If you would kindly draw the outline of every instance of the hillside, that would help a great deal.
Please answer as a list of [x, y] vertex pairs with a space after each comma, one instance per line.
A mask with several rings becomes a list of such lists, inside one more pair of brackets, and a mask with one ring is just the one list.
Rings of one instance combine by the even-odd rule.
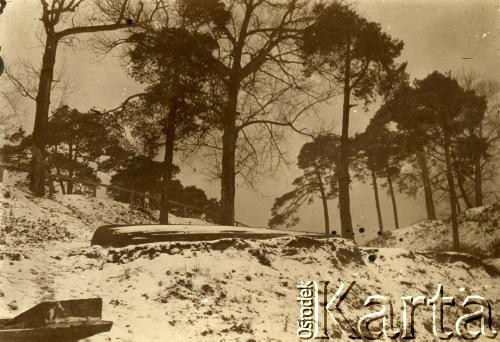
[[[3, 211], [1, 219], [0, 243], [8, 245], [48, 243], [59, 241], [78, 241], [88, 243], [94, 230], [99, 226], [107, 224], [139, 224], [158, 223], [158, 212], [136, 208], [132, 208], [127, 204], [108, 199], [88, 197], [83, 195], [63, 195], [57, 194], [50, 198], [37, 198], [28, 193], [24, 188], [16, 186], [8, 186], [0, 184], [0, 205]], [[177, 217], [170, 214], [170, 223], [175, 224], [207, 224], [206, 222], [196, 219]]]
[[[20, 188], [0, 184], [0, 203], [3, 213], [1, 229], [2, 245], [0, 252], [0, 318], [13, 316], [43, 300], [96, 297], [103, 297], [103, 318], [115, 322], [111, 332], [92, 337], [88, 342], [107, 341], [296, 341], [298, 309], [296, 284], [303, 280], [328, 280], [332, 281], [331, 298], [340, 280], [356, 282], [349, 299], [342, 304], [343, 311], [349, 320], [369, 312], [362, 304], [368, 294], [382, 294], [394, 301], [396, 325], [399, 321], [400, 296], [421, 294], [432, 298], [439, 283], [443, 284], [446, 295], [454, 295], [460, 302], [468, 294], [482, 295], [492, 301], [493, 308], [500, 307], [500, 284], [496, 270], [483, 264], [479, 258], [463, 254], [430, 252], [413, 252], [400, 248], [360, 248], [350, 241], [338, 238], [316, 240], [306, 237], [286, 237], [262, 240], [223, 239], [214, 241], [158, 243], [116, 248], [89, 247], [91, 232], [99, 225], [118, 222], [139, 223], [153, 222], [153, 214], [130, 209], [125, 205], [108, 200], [76, 196], [57, 196], [52, 199], [34, 199]], [[416, 341], [432, 341], [432, 313], [429, 305], [416, 315]], [[461, 312], [450, 309], [445, 323], [450, 328]], [[196, 220], [173, 218], [180, 223], [202, 223]], [[498, 310], [494, 310], [493, 322], [499, 322]], [[43, 239], [50, 239], [49, 243], [41, 243]], [[335, 336], [336, 328], [330, 332]]]
[[[500, 203], [488, 206], [473, 208], [466, 211], [459, 217], [459, 234], [462, 247], [464, 251], [485, 258], [500, 258]], [[366, 243], [366, 246], [375, 247], [391, 247], [402, 248], [412, 250], [426, 250], [441, 251], [452, 250], [452, 232], [450, 223], [441, 221], [430, 221], [426, 220], [401, 229], [392, 230], [384, 233], [381, 237]]]

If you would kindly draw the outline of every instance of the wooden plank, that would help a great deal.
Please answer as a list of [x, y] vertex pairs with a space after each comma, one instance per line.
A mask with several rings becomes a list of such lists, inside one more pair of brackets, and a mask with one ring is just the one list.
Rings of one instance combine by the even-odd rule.
[[105, 332], [110, 331], [114, 322], [101, 320], [93, 321], [90, 320], [85, 322], [65, 323], [52, 324], [52, 325], [44, 327], [17, 329], [4, 329], [0, 328], [0, 341], [11, 342], [46, 341], [57, 341], [76, 342], [94, 335]]
[[104, 321], [101, 319], [102, 313], [102, 298], [90, 298], [88, 299], [79, 299], [58, 301], [42, 302], [13, 318], [0, 320], [0, 341], [77, 341], [111, 329], [113, 323], [110, 321]]

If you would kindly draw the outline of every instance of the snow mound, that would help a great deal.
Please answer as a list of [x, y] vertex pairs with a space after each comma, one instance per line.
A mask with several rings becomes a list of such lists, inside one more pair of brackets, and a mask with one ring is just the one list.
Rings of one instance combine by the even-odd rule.
[[[500, 258], [500, 203], [496, 203], [492, 205], [474, 208], [465, 211], [459, 218], [459, 236], [463, 252], [470, 253], [485, 258]], [[405, 228], [393, 230], [386, 232], [381, 236], [366, 243], [366, 246], [379, 247], [392, 247], [403, 248], [411, 250], [421, 250], [452, 251], [452, 230], [450, 222], [426, 220], [409, 226]]]
[[[229, 239], [198, 242], [166, 242], [108, 249], [96, 246], [75, 248], [64, 244], [47, 248], [35, 247], [0, 258], [0, 317], [11, 317], [42, 300], [99, 297], [103, 299], [103, 318], [114, 322], [112, 330], [87, 340], [92, 342], [117, 341], [165, 341], [166, 337], [174, 341], [295, 341], [299, 313], [297, 285], [300, 281], [315, 280], [330, 280], [330, 298], [341, 281], [357, 281], [351, 293], [342, 305], [343, 314], [352, 322], [369, 311], [362, 304], [367, 295], [381, 294], [393, 301], [395, 309], [401, 307], [400, 296], [407, 295], [433, 297], [439, 283], [443, 284], [446, 295], [455, 296], [460, 303], [469, 294], [481, 295], [492, 301], [493, 309], [500, 304], [500, 283], [494, 269], [483, 264], [479, 258], [464, 254], [432, 252], [414, 252], [398, 249], [359, 248], [349, 240], [331, 238], [319, 240], [306, 237], [281, 237], [267, 240]], [[432, 341], [432, 310], [430, 305], [420, 308], [415, 320], [416, 341]], [[444, 325], [451, 328], [461, 311], [448, 307]], [[331, 336], [343, 341], [350, 340], [332, 324]], [[396, 309], [395, 322], [400, 325], [400, 311]], [[494, 316], [493, 321], [498, 323], [498, 317]]]

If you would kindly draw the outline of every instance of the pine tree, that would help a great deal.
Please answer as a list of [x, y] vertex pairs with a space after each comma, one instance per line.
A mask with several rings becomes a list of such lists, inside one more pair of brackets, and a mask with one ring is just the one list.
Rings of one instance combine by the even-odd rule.
[[349, 192], [350, 186], [349, 163], [350, 148], [349, 127], [350, 111], [354, 105], [352, 100], [358, 100], [366, 104], [373, 100], [377, 93], [384, 93], [390, 84], [403, 74], [405, 64], [399, 65], [394, 61], [400, 54], [403, 47], [403, 43], [382, 32], [379, 24], [369, 21], [362, 17], [347, 5], [337, 2], [330, 4], [320, 4], [315, 7], [313, 24], [306, 29], [303, 37], [302, 50], [311, 72], [322, 76], [328, 81], [339, 85], [343, 90], [343, 103], [340, 154], [337, 173], [338, 179], [340, 216], [342, 237], [354, 238], [350, 209], [350, 199]]
[[339, 140], [338, 136], [332, 135], [322, 135], [317, 137], [311, 142], [305, 144], [302, 148], [298, 157], [298, 166], [304, 173], [293, 181], [294, 189], [276, 199], [272, 209], [272, 217], [269, 222], [269, 226], [273, 227], [285, 225], [288, 227], [298, 225], [299, 219], [296, 214], [302, 205], [306, 203], [309, 204], [313, 202], [315, 196], [319, 195], [321, 199], [323, 208], [325, 234], [329, 234], [331, 229], [330, 225], [327, 199], [336, 198], [338, 193], [337, 184], [335, 178], [335, 174], [339, 145]]
[[185, 18], [180, 16], [178, 25], [170, 26], [170, 21], [160, 28], [146, 28], [131, 35], [127, 40], [132, 47], [129, 54], [132, 65], [131, 73], [137, 80], [148, 85], [142, 98], [129, 105], [125, 110], [127, 124], [132, 128], [134, 136], [142, 142], [144, 148], [151, 154], [157, 154], [162, 146], [164, 150], [162, 179], [161, 186], [160, 223], [168, 225], [169, 204], [173, 193], [169, 190], [174, 171], [174, 151], [178, 143], [184, 138], [203, 134], [214, 121], [214, 109], [217, 105], [212, 86], [218, 84], [213, 74], [214, 68], [212, 54], [217, 47], [215, 41], [207, 34], [199, 32], [185, 23]]

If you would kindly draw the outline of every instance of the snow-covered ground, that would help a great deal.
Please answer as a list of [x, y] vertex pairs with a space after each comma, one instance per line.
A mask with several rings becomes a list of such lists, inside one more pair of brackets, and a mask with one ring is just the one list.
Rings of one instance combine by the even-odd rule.
[[[0, 318], [14, 316], [42, 300], [57, 300], [76, 298], [103, 297], [103, 319], [112, 320], [114, 325], [110, 332], [94, 336], [88, 341], [296, 341], [298, 309], [296, 284], [303, 280], [330, 280], [333, 292], [340, 281], [356, 281], [349, 300], [343, 303], [343, 311], [350, 320], [369, 312], [362, 304], [368, 294], [382, 294], [394, 301], [396, 325], [400, 318], [400, 296], [435, 295], [438, 283], [443, 284], [446, 295], [455, 296], [460, 303], [467, 294], [482, 295], [493, 303], [493, 323], [500, 320], [500, 284], [497, 270], [482, 263], [479, 258], [463, 254], [417, 251], [412, 252], [405, 248], [360, 248], [350, 241], [338, 238], [320, 240], [298, 236], [282, 237], [265, 240], [226, 239], [200, 242], [168, 242], [107, 249], [89, 245], [90, 237], [96, 226], [113, 223], [149, 223], [155, 220], [154, 214], [131, 209], [126, 205], [112, 201], [74, 195], [40, 199], [34, 198], [21, 189], [0, 184], [0, 244]], [[433, 341], [431, 306], [425, 306], [415, 315], [417, 341]], [[452, 328], [461, 311], [457, 309], [447, 309], [446, 326]], [[202, 224], [199, 220], [172, 218], [182, 224]], [[345, 334], [340, 340], [348, 340]]]
[[[469, 253], [485, 258], [500, 258], [500, 202], [489, 206], [473, 208], [466, 211], [459, 217], [459, 236], [462, 250]], [[367, 242], [365, 246], [382, 247], [394, 247], [412, 250], [421, 250], [448, 251], [452, 250], [452, 232], [451, 223], [440, 221], [431, 221], [427, 220], [409, 226], [405, 228], [392, 230], [386, 233], [374, 240]]]
[[[87, 243], [98, 226], [109, 224], [145, 224], [158, 223], [158, 212], [136, 208], [132, 208], [127, 204], [104, 198], [95, 198], [82, 195], [63, 195], [57, 194], [50, 198], [36, 198], [23, 189], [13, 185], [5, 185], [0, 183], [0, 190], [2, 194], [0, 198], [0, 205], [3, 211], [0, 218], [2, 229], [0, 233], [0, 243], [9, 245], [49, 243], [65, 241], [79, 241]], [[189, 224], [206, 225], [207, 223], [199, 219], [187, 218], [182, 218], [171, 215], [169, 220], [173, 224]]]

